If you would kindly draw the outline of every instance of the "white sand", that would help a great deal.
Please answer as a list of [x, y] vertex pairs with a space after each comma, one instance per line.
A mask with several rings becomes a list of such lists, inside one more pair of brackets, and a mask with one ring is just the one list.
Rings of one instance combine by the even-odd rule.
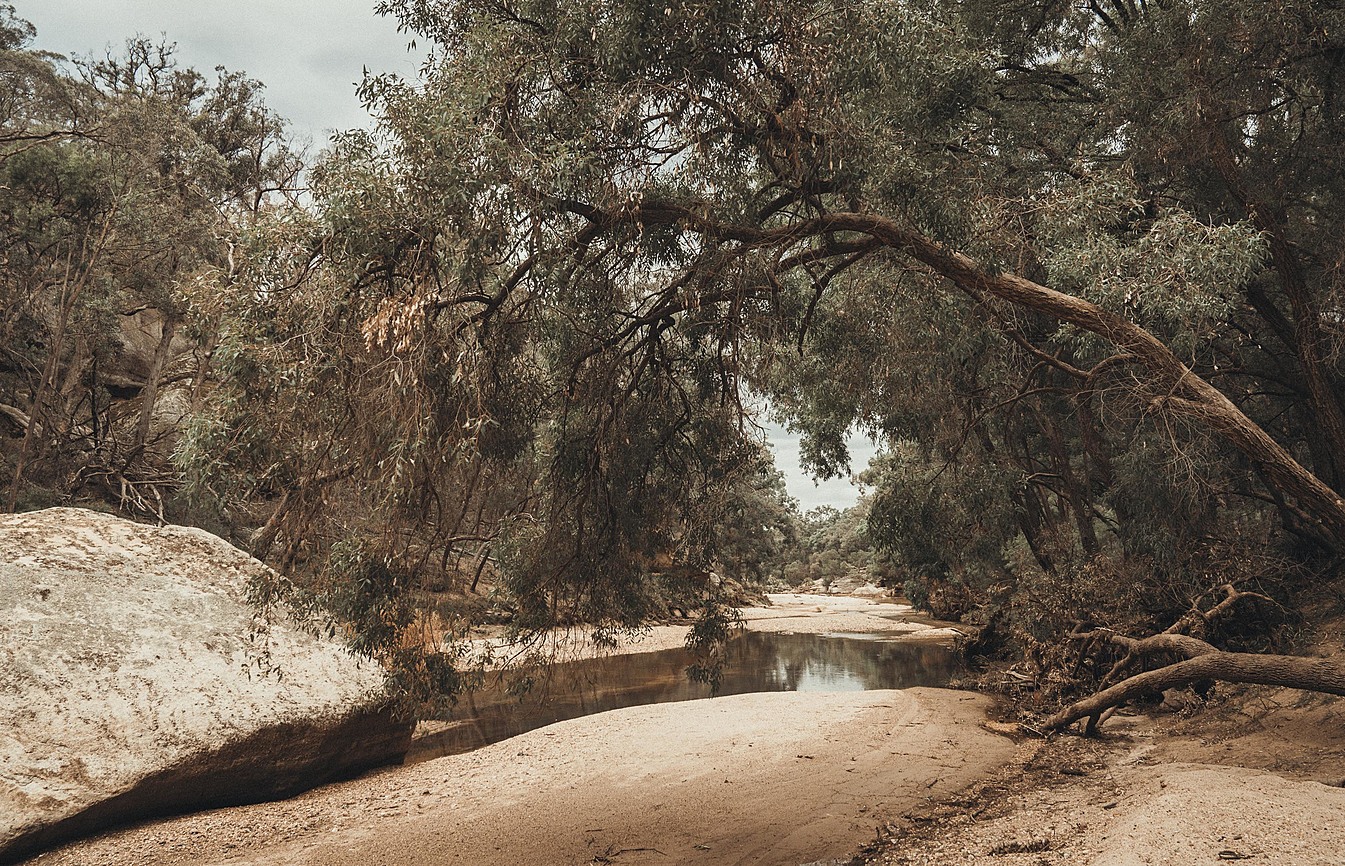
[[[68, 846], [33, 861], [46, 866], [209, 863], [338, 866], [482, 864], [637, 863], [797, 863], [847, 857], [885, 821], [931, 797], [946, 796], [1003, 764], [1015, 750], [1012, 742], [982, 726], [987, 698], [934, 688], [899, 691], [749, 694], [612, 711], [549, 726], [473, 752], [389, 770], [282, 802], [214, 811], [151, 823]], [[890, 637], [937, 635], [943, 630], [887, 618], [909, 612], [909, 606], [867, 599], [793, 594], [772, 596], [773, 607], [743, 610], [748, 630], [811, 633], [880, 633]], [[653, 651], [684, 645], [686, 626], [661, 626], [619, 652]], [[546, 647], [562, 659], [604, 653], [578, 632], [552, 635]]]
[[[904, 639], [950, 641], [960, 633], [957, 629], [894, 619], [914, 612], [909, 605], [869, 598], [794, 593], [768, 595], [771, 607], [747, 607], [740, 610], [744, 628], [749, 631], [780, 633], [882, 635], [884, 639]], [[583, 629], [558, 630], [549, 634], [535, 647], [513, 647], [499, 640], [477, 641], [478, 652], [488, 650], [498, 658], [508, 660], [530, 650], [536, 650], [560, 662], [611, 654], [655, 652], [684, 646], [689, 625], [661, 625], [653, 627], [645, 634], [614, 649], [594, 646]]]
[[590, 863], [600, 856], [622, 863], [787, 864], [846, 857], [874, 835], [877, 824], [930, 797], [946, 796], [1008, 760], [1013, 743], [979, 725], [987, 700], [973, 694], [931, 689], [838, 694], [794, 693], [751, 694], [607, 712], [554, 725], [481, 749], [317, 790], [288, 801], [210, 812], [149, 824], [67, 847], [34, 861], [45, 866], [208, 863], [345, 866]]

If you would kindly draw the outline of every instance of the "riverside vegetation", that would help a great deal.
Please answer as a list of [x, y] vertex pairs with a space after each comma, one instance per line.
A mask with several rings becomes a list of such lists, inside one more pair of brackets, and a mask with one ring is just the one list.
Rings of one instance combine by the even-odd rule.
[[[339, 134], [311, 160], [291, 148], [257, 81], [224, 70], [211, 77], [177, 66], [169, 48], [136, 38], [122, 53], [70, 62], [28, 48], [33, 29], [6, 5], [0, 22], [0, 449], [8, 510], [73, 501], [211, 528], [288, 575], [257, 592], [305, 607], [386, 666], [392, 691], [413, 704], [440, 701], [473, 681], [452, 638], [491, 618], [524, 635], [579, 621], [612, 641], [691, 603], [697, 618], [690, 642], [709, 653], [731, 625], [737, 587], [828, 576], [847, 563], [905, 591], [921, 607], [979, 628], [974, 650], [1015, 665], [1012, 691], [1046, 728], [1098, 724], [1115, 705], [1164, 688], [1221, 679], [1345, 693], [1341, 667], [1293, 654], [1304, 630], [1339, 613], [1345, 532], [1345, 437], [1342, 161], [1345, 12], [1319, 2], [961, 0], [957, 2], [383, 0], [378, 7], [433, 50], [419, 81], [372, 75], [360, 87], [378, 126]], [[848, 471], [844, 435], [859, 427], [883, 443], [860, 511], [802, 518], [788, 500], [751, 418], [763, 403], [803, 434], [806, 460], [821, 475]]]

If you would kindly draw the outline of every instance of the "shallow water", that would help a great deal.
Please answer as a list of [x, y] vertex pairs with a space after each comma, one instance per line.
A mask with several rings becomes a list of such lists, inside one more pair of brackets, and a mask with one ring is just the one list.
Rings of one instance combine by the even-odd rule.
[[[535, 672], [531, 690], [522, 699], [510, 693], [503, 682], [463, 696], [445, 730], [415, 740], [407, 764], [468, 751], [556, 722], [623, 707], [712, 697], [710, 686], [689, 681], [685, 671], [692, 658], [683, 649], [559, 663]], [[718, 695], [781, 691], [852, 691], [946, 685], [959, 668], [955, 655], [945, 646], [923, 642], [895, 642], [878, 635], [851, 636], [746, 632], [728, 646]]]

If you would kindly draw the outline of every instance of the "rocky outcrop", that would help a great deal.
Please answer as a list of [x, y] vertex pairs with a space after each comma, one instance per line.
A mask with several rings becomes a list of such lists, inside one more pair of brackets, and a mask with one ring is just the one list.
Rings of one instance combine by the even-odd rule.
[[248, 602], [249, 582], [265, 573], [261, 564], [205, 531], [180, 527], [150, 527], [79, 509], [53, 509], [20, 515], [0, 515], [0, 862], [11, 861], [49, 845], [120, 821], [276, 798], [401, 759], [410, 743], [410, 724], [394, 720], [381, 700], [382, 674], [375, 664], [356, 659], [337, 644], [296, 627], [280, 616], [266, 617]]

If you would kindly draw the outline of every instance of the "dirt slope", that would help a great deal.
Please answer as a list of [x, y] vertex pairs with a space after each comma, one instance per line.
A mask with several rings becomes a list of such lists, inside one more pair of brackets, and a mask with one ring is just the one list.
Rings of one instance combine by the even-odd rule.
[[1127, 866], [1245, 862], [1253, 866], [1340, 866], [1345, 863], [1345, 791], [1339, 785], [1345, 776], [1345, 700], [1282, 689], [1231, 688], [1213, 704], [1182, 715], [1116, 717], [1097, 740], [1066, 736], [1049, 742], [1024, 741], [1015, 759], [996, 775], [951, 798], [905, 814], [885, 830], [885, 844], [870, 847], [862, 861], [866, 864], [940, 866]]

